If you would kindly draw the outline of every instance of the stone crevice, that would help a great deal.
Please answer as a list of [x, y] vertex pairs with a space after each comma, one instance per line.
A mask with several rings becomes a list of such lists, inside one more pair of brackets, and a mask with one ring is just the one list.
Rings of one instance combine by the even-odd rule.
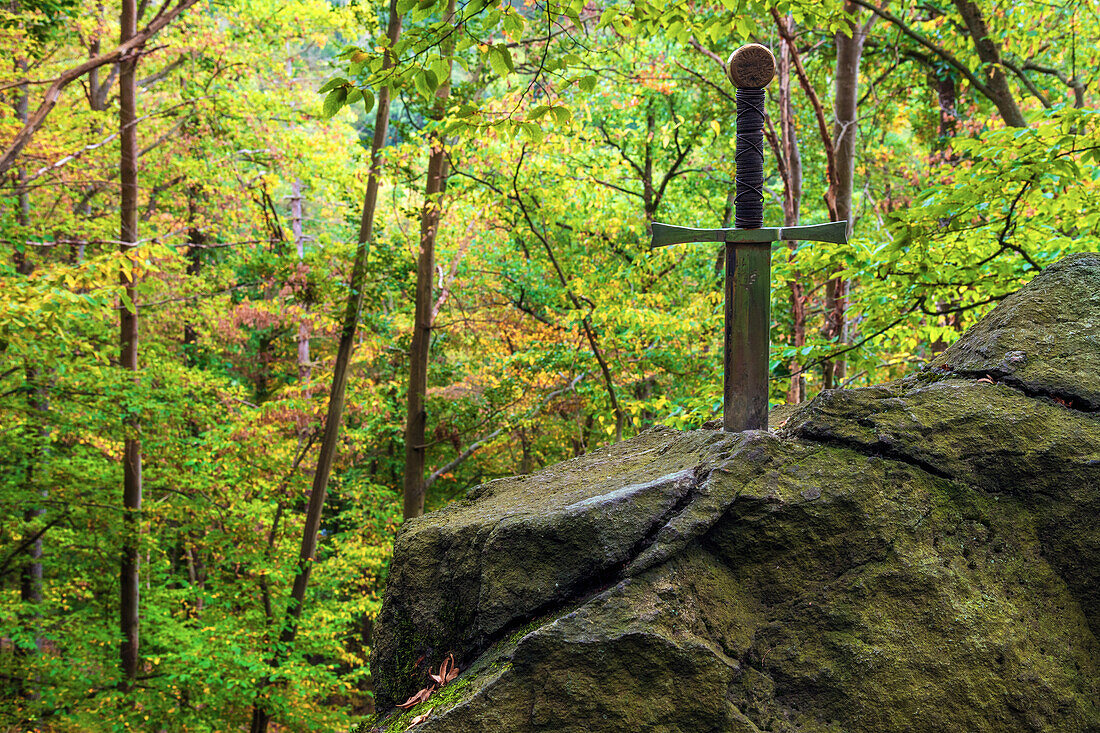
[[1004, 370], [993, 369], [986, 371], [952, 371], [944, 375], [957, 378], [968, 379], [976, 381], [987, 378], [1012, 389], [1031, 399], [1035, 399], [1054, 402], [1063, 408], [1083, 413], [1090, 416], [1100, 416], [1100, 404], [1094, 404], [1084, 397], [1065, 390], [1046, 390], [1029, 384], [1023, 380]]
[[671, 505], [669, 509], [655, 519], [644, 536], [639, 539], [630, 550], [627, 558], [622, 564], [623, 569], [627, 567], [647, 549], [655, 543], [661, 530], [668, 525], [670, 521], [684, 511], [695, 499], [713, 470], [701, 465], [693, 469], [692, 480], [684, 494]]
[[498, 631], [480, 636], [472, 649], [467, 661], [475, 659], [496, 644], [508, 638], [521, 629], [542, 618], [561, 614], [562, 609], [579, 607], [616, 584], [630, 582], [626, 572], [632, 561], [654, 543], [659, 532], [670, 520], [678, 515], [693, 501], [712, 470], [697, 465], [693, 470], [691, 482], [681, 496], [664, 512], [655, 519], [646, 534], [636, 542], [623, 562], [597, 572], [557, 594], [530, 612], [509, 622]]
[[888, 445], [880, 441], [870, 444], [854, 440], [845, 439], [834, 435], [828, 435], [806, 431], [798, 431], [797, 438], [826, 447], [849, 449], [868, 457], [894, 461], [908, 465], [944, 480], [966, 482], [947, 471], [933, 464], [892, 448]]

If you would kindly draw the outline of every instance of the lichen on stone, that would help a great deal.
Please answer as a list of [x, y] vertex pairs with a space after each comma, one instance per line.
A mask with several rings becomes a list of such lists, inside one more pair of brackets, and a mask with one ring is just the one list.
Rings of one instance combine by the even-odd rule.
[[464, 674], [419, 709], [381, 719], [382, 730], [397, 730], [431, 706], [416, 731], [660, 731], [665, 732], [1100, 731], [1100, 274], [1100, 255], [1077, 255], [1052, 266], [1004, 302], [920, 374], [880, 387], [825, 392], [790, 415], [781, 431], [728, 434], [713, 430], [682, 432], [661, 428], [530, 476], [493, 481], [454, 506], [408, 523], [397, 540], [372, 666], [382, 712], [422, 687], [427, 669], [454, 652]]

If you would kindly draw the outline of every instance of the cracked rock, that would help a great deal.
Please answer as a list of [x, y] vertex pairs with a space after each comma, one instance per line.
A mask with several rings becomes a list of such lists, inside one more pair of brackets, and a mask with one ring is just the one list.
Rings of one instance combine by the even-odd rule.
[[[826, 392], [793, 413], [780, 433], [650, 430], [637, 438], [524, 477], [498, 480], [471, 491], [467, 500], [408, 523], [398, 536], [372, 660], [381, 730], [404, 731], [410, 718], [435, 708], [416, 731], [738, 732], [1021, 731], [1100, 731], [1100, 255], [1077, 255], [1050, 267], [970, 330], [926, 372], [880, 387]], [[423, 686], [427, 669], [454, 652], [464, 673], [434, 698], [403, 714], [385, 712]]]

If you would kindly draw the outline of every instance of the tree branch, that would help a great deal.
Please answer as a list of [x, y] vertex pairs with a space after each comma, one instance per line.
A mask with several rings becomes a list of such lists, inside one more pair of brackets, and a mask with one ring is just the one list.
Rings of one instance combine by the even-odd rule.
[[0, 176], [9, 170], [24, 147], [28, 144], [59, 100], [62, 92], [68, 85], [92, 70], [102, 66], [120, 61], [123, 57], [135, 52], [154, 35], [188, 8], [195, 4], [198, 0], [178, 0], [177, 4], [169, 10], [157, 15], [150, 24], [111, 51], [94, 57], [77, 66], [67, 70], [57, 77], [47, 90], [39, 106], [24, 126], [15, 136], [0, 158]]
[[879, 17], [896, 26], [904, 34], [942, 59], [949, 65], [957, 71], [978, 91], [984, 96], [992, 100], [992, 92], [989, 87], [953, 55], [945, 49], [937, 45], [909, 27], [903, 20], [889, 11], [865, 0], [849, 0], [854, 4], [867, 9]]

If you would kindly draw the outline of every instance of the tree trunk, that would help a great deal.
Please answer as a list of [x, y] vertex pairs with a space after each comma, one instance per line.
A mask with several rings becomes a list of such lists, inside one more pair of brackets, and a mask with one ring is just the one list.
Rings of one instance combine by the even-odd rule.
[[[349, 285], [350, 292], [343, 319], [324, 429], [304, 526], [296, 576], [287, 608], [287, 618], [270, 664], [277, 668], [283, 651], [293, 644], [316, 551], [324, 503], [335, 454], [345, 397], [348, 369], [353, 351], [363, 297], [369, 248], [373, 238], [373, 224], [381, 175], [382, 151], [387, 137], [391, 98], [388, 88], [384, 86], [378, 92], [370, 171], [365, 194], [355, 259]], [[253, 709], [249, 733], [265, 733], [271, 718], [265, 698], [270, 679], [265, 679], [261, 684]], [[401, 17], [397, 10], [397, 0], [390, 0], [387, 32], [390, 48], [396, 43], [401, 29]], [[387, 57], [386, 66], [391, 64]]]
[[[29, 408], [37, 423], [35, 427], [35, 443], [27, 469], [25, 479], [29, 497], [38, 494], [44, 501], [48, 496], [48, 492], [36, 486], [35, 469], [38, 462], [46, 460], [44, 454], [49, 435], [47, 419], [48, 399], [46, 388], [41, 382], [41, 375], [38, 368], [28, 367], [26, 371], [27, 384], [30, 390]], [[43, 568], [42, 564], [43, 548], [42, 538], [38, 537], [27, 550], [27, 560], [20, 573], [20, 600], [26, 604], [36, 605], [42, 603]], [[24, 512], [24, 519], [30, 527], [46, 512], [43, 506], [33, 506]], [[36, 608], [29, 615], [30, 622], [35, 626], [35, 648], [40, 652], [43, 647], [38, 628], [41, 612]]]
[[[187, 266], [186, 271], [188, 278], [196, 278], [201, 274], [203, 258], [202, 247], [206, 241], [206, 236], [198, 225], [197, 219], [198, 215], [197, 198], [198, 192], [194, 186], [189, 186], [188, 191], [188, 217], [190, 224], [188, 230]], [[190, 367], [197, 367], [197, 332], [194, 326], [190, 321], [185, 321], [183, 331], [183, 347], [186, 365]]]
[[646, 135], [643, 168], [643, 198], [644, 212], [647, 224], [653, 223], [658, 202], [656, 198], [653, 175], [653, 149], [656, 130], [656, 121], [651, 102], [647, 108], [646, 121]]
[[935, 79], [939, 109], [939, 118], [938, 137], [936, 148], [941, 150], [947, 147], [947, 139], [953, 137], [957, 134], [958, 113], [957, 108], [957, 93], [954, 76], [950, 70], [944, 69], [936, 72]]
[[[426, 424], [425, 398], [431, 333], [432, 287], [434, 275], [434, 252], [440, 217], [441, 194], [445, 186], [448, 166], [444, 142], [439, 135], [433, 133], [427, 171], [425, 199], [421, 213], [420, 242], [417, 270], [414, 325], [410, 354], [410, 371], [407, 399], [407, 415], [405, 436], [406, 454], [403, 490], [404, 498], [403, 515], [405, 520], [422, 515], [425, 502]], [[448, 64], [448, 73], [436, 93], [435, 114], [441, 117], [450, 93], [450, 66], [454, 45], [453, 39], [443, 51]], [[449, 0], [447, 11], [448, 20], [454, 15], [455, 1]]]
[[[139, 663], [139, 559], [138, 536], [142, 494], [142, 458], [140, 436], [140, 419], [135, 410], [123, 417], [124, 445], [124, 485], [123, 489], [124, 525], [120, 577], [120, 628], [123, 639], [119, 652], [125, 690], [131, 688], [137, 675]], [[122, 58], [120, 73], [120, 170], [121, 192], [120, 215], [120, 248], [132, 267], [136, 259], [133, 252], [137, 242], [138, 187], [137, 182], [136, 77], [137, 53], [130, 53]], [[136, 386], [138, 331], [138, 321], [136, 285], [137, 271], [132, 268], [128, 277], [125, 272], [120, 274], [120, 282], [125, 289], [126, 299], [120, 310], [120, 367], [134, 374]], [[136, 33], [136, 0], [122, 0], [120, 20], [120, 44], [126, 44]]]
[[[311, 377], [310, 342], [310, 333], [308, 321], [308, 304], [303, 303], [303, 314], [298, 329], [298, 337], [297, 361], [299, 381], [304, 390], [308, 387]], [[299, 262], [304, 263], [304, 245], [302, 221], [301, 181], [296, 178], [292, 186], [291, 209], [291, 228]]]
[[999, 46], [994, 42], [980, 8], [971, 0], [953, 0], [975, 45], [979, 57], [984, 67], [989, 95], [1007, 125], [1014, 127], [1027, 127], [1027, 123], [1010, 89], [1003, 65]]
[[[788, 44], [784, 43], [780, 45], [779, 72], [779, 94], [781, 150], [787, 175], [784, 180], [785, 195], [783, 202], [785, 227], [799, 225], [803, 178], [802, 165], [797, 135], [791, 92], [791, 77], [792, 67], [791, 50]], [[792, 315], [791, 344], [798, 349], [805, 345], [806, 331], [805, 296], [800, 273], [794, 272], [789, 284]], [[787, 397], [788, 404], [797, 404], [805, 399], [805, 378], [801, 375], [801, 362], [796, 356], [788, 364], [792, 375]], [[784, 21], [787, 32], [793, 32], [793, 21], [789, 15]], [[789, 242], [790, 259], [794, 259], [797, 242]]]
[[[861, 26], [858, 6], [846, 1], [845, 10], [848, 15], [848, 29], [835, 35], [837, 54], [835, 81], [835, 124], [833, 134], [836, 167], [835, 206], [838, 219], [847, 219], [849, 237], [853, 230], [852, 200], [858, 126], [857, 111], [859, 72], [861, 56], [870, 23]], [[841, 278], [833, 278], [826, 285], [826, 320], [824, 335], [840, 345], [848, 341], [846, 310], [849, 283]], [[824, 385], [826, 389], [838, 386], [844, 379], [846, 364], [842, 358], [824, 364]]]
[[[39, 461], [44, 459], [43, 454], [48, 436], [46, 415], [48, 400], [46, 389], [40, 382], [40, 370], [28, 361], [25, 368], [25, 377], [28, 390], [28, 406], [35, 423], [33, 432], [37, 441], [31, 451], [24, 479], [29, 506], [24, 512], [24, 519], [31, 530], [45, 511], [45, 507], [31, 503], [36, 493], [45, 500], [49, 494], [36, 486], [35, 469]], [[37, 606], [42, 603], [43, 564], [43, 540], [39, 537], [26, 549], [27, 559], [20, 572], [20, 602], [34, 608], [23, 615], [21, 620], [34, 628], [34, 649], [16, 645], [15, 652], [18, 657], [42, 652], [43, 640], [40, 634], [41, 611]], [[30, 218], [29, 196], [25, 187], [26, 173], [22, 166], [16, 170], [17, 192], [17, 208], [15, 214], [19, 239], [25, 240]], [[26, 86], [18, 86], [13, 109], [21, 123], [25, 125], [28, 115], [28, 94]], [[29, 276], [34, 270], [33, 262], [17, 250], [15, 256], [16, 268], [20, 275]], [[24, 679], [21, 694], [28, 699], [37, 699], [38, 695], [32, 680]], [[27, 69], [26, 59], [18, 58], [14, 64], [21, 73]]]

